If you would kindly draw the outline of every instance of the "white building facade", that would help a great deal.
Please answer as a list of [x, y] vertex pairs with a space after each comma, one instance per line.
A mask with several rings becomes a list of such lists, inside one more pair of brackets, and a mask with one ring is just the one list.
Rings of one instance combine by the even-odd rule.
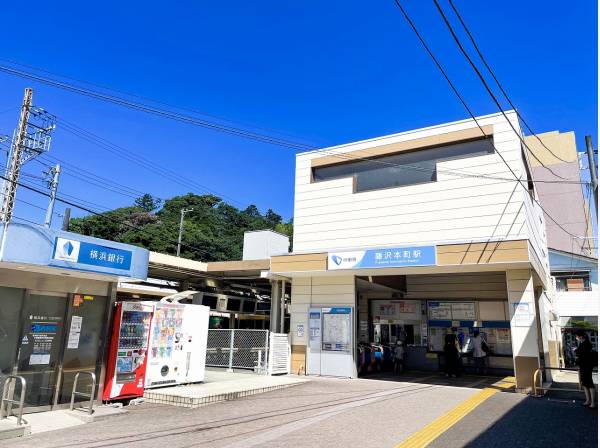
[[296, 171], [293, 254], [271, 257], [271, 274], [292, 281], [292, 295], [290, 304], [293, 369], [311, 374], [355, 377], [385, 365], [386, 348], [402, 339], [407, 346], [408, 364], [420, 369], [438, 369], [444, 362], [440, 352], [444, 336], [450, 332], [457, 334], [461, 343], [478, 330], [484, 332], [494, 350], [488, 360], [488, 369], [515, 372], [518, 390], [531, 387], [534, 370], [557, 361], [557, 345], [549, 324], [555, 318], [547, 291], [551, 286], [544, 218], [531, 177], [527, 154], [523, 151], [517, 114], [506, 112], [507, 119], [499, 114], [430, 127], [296, 155]]

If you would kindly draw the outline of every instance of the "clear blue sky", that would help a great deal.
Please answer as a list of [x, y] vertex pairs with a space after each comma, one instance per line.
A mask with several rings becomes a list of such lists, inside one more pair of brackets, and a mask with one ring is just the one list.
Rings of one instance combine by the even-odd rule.
[[[332, 145], [465, 118], [468, 114], [456, 100], [396, 8], [393, 0], [328, 2], [318, 1], [209, 2], [107, 1], [100, 3], [78, 2], [7, 2], [3, 7], [0, 34], [0, 57], [225, 118], [240, 126], [320, 146]], [[583, 135], [592, 134], [597, 143], [597, 2], [590, 0], [572, 2], [524, 1], [482, 2], [455, 0], [496, 73], [535, 132], [575, 130], [580, 148], [584, 149]], [[293, 213], [294, 150], [258, 143], [139, 113], [5, 75], [0, 73], [0, 133], [12, 133], [25, 86], [34, 86], [34, 102], [55, 114], [235, 199], [240, 207], [254, 202], [263, 212], [269, 207], [289, 219]], [[66, 132], [58, 126], [50, 154], [132, 188], [168, 198], [190, 190], [139, 168]], [[430, 0], [404, 0], [405, 5], [478, 116], [496, 111], [494, 105], [457, 51]], [[65, 174], [58, 190], [109, 207], [127, 205], [131, 199], [87, 185]], [[40, 222], [45, 212], [19, 203], [16, 215]], [[47, 200], [20, 190], [19, 197], [44, 207]], [[41, 165], [31, 162], [24, 171], [39, 175]]]

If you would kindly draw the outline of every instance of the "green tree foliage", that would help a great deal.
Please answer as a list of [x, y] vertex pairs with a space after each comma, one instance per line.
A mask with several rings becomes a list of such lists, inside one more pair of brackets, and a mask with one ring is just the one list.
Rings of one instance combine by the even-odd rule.
[[183, 242], [181, 256], [202, 261], [218, 261], [242, 259], [243, 235], [245, 231], [271, 229], [292, 237], [293, 227], [292, 221], [284, 222], [281, 216], [270, 209], [263, 215], [254, 204], [241, 210], [223, 201], [215, 195], [197, 195], [190, 193], [182, 196], [177, 196], [165, 201], [160, 210], [160, 201], [147, 194], [135, 200], [133, 206], [116, 209], [103, 214], [71, 219], [70, 230], [82, 234], [115, 241], [137, 245], [155, 251], [175, 255], [181, 208], [193, 209], [185, 215]]

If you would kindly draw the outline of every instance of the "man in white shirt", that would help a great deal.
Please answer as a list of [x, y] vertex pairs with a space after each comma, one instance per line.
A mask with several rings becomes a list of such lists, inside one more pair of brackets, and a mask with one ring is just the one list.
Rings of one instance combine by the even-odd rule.
[[481, 374], [485, 375], [486, 371], [486, 360], [489, 349], [484, 339], [482, 334], [476, 329], [473, 334], [472, 342], [473, 352], [473, 357], [475, 369], [476, 374], [482, 373]]

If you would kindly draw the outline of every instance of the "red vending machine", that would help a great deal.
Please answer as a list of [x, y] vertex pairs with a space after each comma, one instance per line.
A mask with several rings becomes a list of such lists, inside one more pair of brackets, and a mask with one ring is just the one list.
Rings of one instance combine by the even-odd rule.
[[121, 302], [116, 304], [111, 337], [103, 398], [104, 401], [109, 401], [134, 398], [143, 396], [147, 359], [147, 353], [153, 306], [147, 303], [133, 302]]

